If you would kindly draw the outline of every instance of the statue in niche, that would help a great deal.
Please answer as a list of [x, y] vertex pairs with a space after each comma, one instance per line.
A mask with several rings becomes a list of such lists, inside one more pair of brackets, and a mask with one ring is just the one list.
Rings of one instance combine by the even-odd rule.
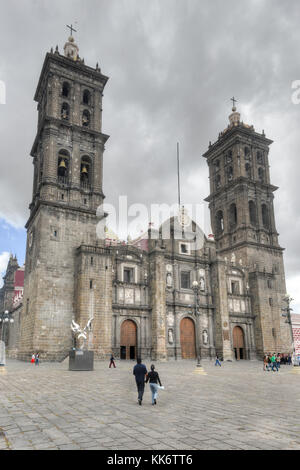
[[166, 284], [167, 282], [167, 287], [172, 287], [173, 282], [172, 280], [172, 276], [171, 272], [168, 272], [167, 275]]
[[203, 277], [201, 277], [199, 281], [200, 291], [205, 291], [205, 281]]
[[168, 340], [169, 344], [173, 344], [174, 341], [173, 336], [173, 331], [174, 330], [170, 329], [168, 331]]
[[204, 330], [202, 335], [203, 339], [203, 344], [206, 344], [204, 345], [208, 344], [208, 335], [207, 330]]
[[234, 253], [233, 253], [231, 257], [231, 263], [234, 264], [235, 264], [236, 260], [236, 257]]

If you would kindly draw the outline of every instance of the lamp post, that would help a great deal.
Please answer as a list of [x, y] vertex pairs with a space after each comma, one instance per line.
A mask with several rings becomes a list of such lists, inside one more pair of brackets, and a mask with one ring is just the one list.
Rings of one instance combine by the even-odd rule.
[[285, 322], [290, 324], [291, 333], [292, 345], [293, 350], [292, 354], [294, 355], [295, 352], [294, 347], [294, 342], [292, 325], [291, 316], [291, 311], [293, 311], [293, 310], [290, 306], [291, 302], [294, 300], [289, 294], [285, 294], [284, 298], [283, 296], [283, 300], [286, 304], [286, 307], [282, 308], [283, 313], [282, 314], [283, 317], [287, 317], [286, 318]]
[[0, 314], [1, 335], [1, 341], [3, 341], [4, 335], [4, 328], [6, 324], [13, 324], [14, 322], [14, 320], [11, 313], [7, 310], [4, 311], [4, 312]]
[[[192, 284], [192, 288], [194, 292], [195, 296], [195, 316], [197, 319], [197, 317], [200, 313], [198, 310], [198, 300], [199, 284], [197, 280], [194, 280]], [[197, 357], [197, 367], [201, 367], [201, 339], [200, 337], [199, 344], [199, 349]]]

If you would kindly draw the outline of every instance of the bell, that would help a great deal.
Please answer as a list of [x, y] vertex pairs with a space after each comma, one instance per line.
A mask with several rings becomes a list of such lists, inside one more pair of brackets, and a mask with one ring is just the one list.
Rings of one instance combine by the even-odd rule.
[[62, 159], [59, 165], [59, 168], [65, 168], [66, 170], [66, 164], [64, 159]]
[[83, 165], [81, 172], [83, 174], [87, 174], [88, 172], [88, 171], [85, 165]]

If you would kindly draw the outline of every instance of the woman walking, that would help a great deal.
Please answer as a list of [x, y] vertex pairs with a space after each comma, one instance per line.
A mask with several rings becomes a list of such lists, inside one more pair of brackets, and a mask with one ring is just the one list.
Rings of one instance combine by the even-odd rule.
[[35, 362], [35, 354], [32, 354], [31, 361], [32, 364], [36, 363]]
[[155, 367], [152, 363], [151, 367], [151, 371], [147, 374], [146, 384], [149, 380], [152, 397], [152, 405], [156, 405], [157, 402], [156, 401], [158, 393], [158, 382], [160, 386], [162, 386], [161, 383], [159, 376], [159, 374], [155, 371]]

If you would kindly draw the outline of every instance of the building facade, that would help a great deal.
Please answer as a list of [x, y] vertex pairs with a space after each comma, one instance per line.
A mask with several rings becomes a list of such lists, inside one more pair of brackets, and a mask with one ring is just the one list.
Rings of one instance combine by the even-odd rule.
[[[63, 55], [57, 49], [46, 54], [35, 97], [38, 109], [37, 133], [31, 152], [34, 168], [33, 191], [27, 230], [26, 262], [23, 303], [17, 314], [18, 331], [11, 346], [17, 357], [26, 359], [36, 350], [47, 360], [63, 360], [74, 343], [70, 327], [73, 319], [83, 327], [93, 317], [87, 345], [98, 358], [107, 358], [111, 352], [122, 359], [134, 359], [139, 355], [155, 359], [213, 357], [217, 352], [224, 360], [257, 358], [265, 352], [290, 352], [292, 345], [291, 333], [281, 317], [281, 305], [285, 284], [282, 250], [278, 243], [273, 206], [273, 193], [277, 188], [270, 184], [268, 154], [271, 141], [240, 121], [239, 113], [233, 108], [229, 125], [205, 153], [210, 175], [210, 194], [208, 198], [215, 240], [208, 239], [202, 234], [202, 243], [195, 247], [187, 233], [203, 233], [192, 220], [183, 227], [182, 217], [171, 218], [156, 231], [150, 227], [146, 236], [128, 244], [116, 243], [107, 244], [103, 238], [97, 236], [97, 209], [103, 201], [103, 154], [108, 136], [102, 132], [102, 103], [103, 91], [108, 79], [99, 69], [86, 66], [80, 56], [72, 35], [65, 46]], [[166, 223], [170, 233], [165, 236]]]

